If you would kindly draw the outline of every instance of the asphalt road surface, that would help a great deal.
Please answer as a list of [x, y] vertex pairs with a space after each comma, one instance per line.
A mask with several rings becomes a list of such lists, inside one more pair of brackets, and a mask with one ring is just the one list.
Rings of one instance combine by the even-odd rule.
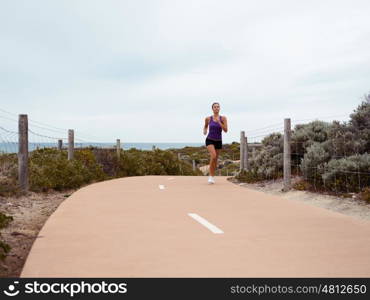
[[96, 183], [80, 189], [67, 198], [49, 218], [39, 233], [26, 260], [20, 277], [370, 277], [370, 222], [360, 220], [322, 208], [241, 187], [228, 181], [226, 176], [215, 176], [215, 185], [208, 185], [207, 176], [134, 176]]

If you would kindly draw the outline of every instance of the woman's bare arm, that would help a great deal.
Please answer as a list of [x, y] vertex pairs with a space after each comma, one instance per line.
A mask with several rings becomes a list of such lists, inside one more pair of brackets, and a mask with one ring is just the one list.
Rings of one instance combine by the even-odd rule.
[[228, 131], [228, 127], [227, 120], [226, 116], [222, 116], [222, 121], [220, 123], [221, 126], [225, 133], [226, 132]]
[[205, 124], [203, 130], [203, 134], [206, 135], [207, 134], [207, 130], [209, 121], [209, 117], [206, 117], [205, 120]]

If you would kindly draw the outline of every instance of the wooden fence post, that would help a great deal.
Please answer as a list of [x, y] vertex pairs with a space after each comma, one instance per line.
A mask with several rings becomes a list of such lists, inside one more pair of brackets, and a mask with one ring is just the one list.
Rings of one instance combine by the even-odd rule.
[[195, 162], [194, 158], [192, 161], [193, 171], [197, 170], [196, 169]]
[[287, 191], [291, 189], [291, 123], [290, 118], [285, 118], [284, 121], [284, 157], [283, 155], [284, 161], [284, 165], [283, 163], [284, 169], [284, 184], [283, 191]]
[[72, 160], [74, 155], [74, 131], [73, 129], [69, 129], [68, 132], [68, 160]]
[[181, 159], [181, 155], [179, 152], [178, 154], [179, 166], [181, 175], [183, 175], [182, 172]]
[[244, 170], [244, 154], [245, 138], [245, 132], [243, 131], [241, 131], [240, 136], [240, 171]]
[[19, 185], [20, 189], [23, 193], [27, 193], [29, 188], [28, 169], [28, 118], [27, 114], [19, 114], [18, 129], [18, 135], [19, 133], [18, 140], [18, 167]]
[[244, 170], [247, 170], [248, 172], [248, 165], [249, 167], [248, 160], [248, 149], [247, 136], [245, 136], [244, 147]]

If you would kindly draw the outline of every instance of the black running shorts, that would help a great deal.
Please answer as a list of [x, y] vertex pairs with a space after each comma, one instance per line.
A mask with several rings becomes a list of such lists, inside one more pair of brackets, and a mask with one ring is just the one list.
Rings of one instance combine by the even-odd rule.
[[217, 149], [222, 149], [222, 140], [219, 141], [213, 140], [206, 138], [205, 142], [206, 146], [211, 145], [209, 144], [213, 144], [216, 150]]

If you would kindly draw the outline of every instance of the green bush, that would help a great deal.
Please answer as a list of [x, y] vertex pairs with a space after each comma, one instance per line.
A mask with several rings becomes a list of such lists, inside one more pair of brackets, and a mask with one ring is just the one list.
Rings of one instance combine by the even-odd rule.
[[[1, 240], [0, 241], [0, 260], [4, 260], [7, 254], [11, 249], [11, 248], [8, 244]], [[11, 216], [7, 216], [4, 214], [0, 212], [0, 230], [3, 228], [7, 227], [12, 220], [13, 222], [13, 217]], [[1, 232], [0, 234], [0, 239], [1, 237]]]
[[17, 154], [13, 153], [7, 154], [9, 153], [1, 153], [0, 156], [0, 177], [15, 177], [17, 176], [18, 168], [18, 159]]
[[145, 155], [144, 151], [134, 148], [129, 149], [131, 150], [121, 151], [119, 160], [117, 160], [117, 167], [115, 176], [117, 177], [138, 176], [142, 176], [146, 175], [145, 162]]
[[[68, 160], [67, 151], [54, 148], [40, 148], [29, 153], [29, 182], [31, 191], [40, 192], [44, 192], [52, 189], [60, 191], [66, 189], [77, 188], [90, 183], [118, 177], [152, 175], [201, 175], [200, 171], [193, 171], [191, 162], [182, 160], [178, 160], [177, 156], [171, 151], [156, 149], [152, 151], [139, 150], [134, 148], [125, 151], [121, 150], [119, 159], [115, 149], [109, 149], [93, 147], [75, 149], [73, 160]], [[17, 169], [17, 154], [13, 155], [0, 155], [0, 195], [8, 196], [20, 193], [18, 186]]]
[[145, 175], [196, 175], [197, 173], [192, 171], [192, 164], [183, 160], [178, 160], [177, 155], [169, 151], [157, 149], [153, 151], [143, 151], [143, 156], [141, 162]]
[[326, 150], [323, 144], [316, 142], [315, 141], [312, 145], [307, 148], [307, 152], [304, 154], [304, 158], [301, 161], [300, 168], [303, 174], [304, 179], [310, 181], [318, 181], [319, 184], [321, 180], [321, 174], [317, 171], [317, 167], [330, 159], [330, 154]]
[[237, 181], [251, 183], [257, 182], [264, 179], [260, 176], [254, 171], [248, 171], [244, 170], [239, 172], [238, 172], [236, 176], [234, 177], [239, 180]]
[[266, 179], [277, 178], [282, 176], [283, 168], [283, 135], [280, 133], [272, 133], [264, 138], [262, 141], [263, 147], [257, 150], [254, 157], [249, 153], [249, 174], [246, 176], [252, 180], [261, 180]]
[[322, 175], [323, 182], [326, 187], [332, 190], [340, 191], [347, 192], [345, 191], [354, 192], [360, 192], [363, 187], [370, 186], [370, 154], [366, 153], [365, 154], [349, 156], [349, 157], [338, 159], [333, 159], [319, 166], [319, 171]]
[[312, 187], [310, 183], [308, 181], [304, 180], [300, 180], [300, 181], [294, 183], [292, 187], [297, 190], [310, 190]]
[[103, 170], [111, 176], [114, 177], [138, 176], [151, 175], [199, 175], [199, 172], [193, 172], [192, 168], [192, 164], [182, 160], [178, 160], [177, 155], [173, 151], [167, 150], [163, 150], [156, 148], [152, 151], [136, 149], [137, 148], [132, 148], [126, 151], [121, 150], [119, 160], [116, 151], [111, 149], [95, 149], [94, 152], [98, 162], [103, 166]]
[[94, 155], [92, 154], [90, 150], [83, 150], [75, 151], [73, 160], [67, 160], [67, 152], [51, 148], [44, 148], [42, 149], [34, 150], [29, 157], [30, 190], [37, 192], [40, 191], [46, 191], [50, 189], [61, 190], [79, 187], [90, 182], [104, 180], [106, 177], [100, 165], [96, 163]]
[[297, 124], [294, 129], [294, 133], [292, 135], [292, 140], [302, 143], [307, 143], [303, 146], [307, 147], [311, 145], [312, 143], [316, 142], [320, 143], [326, 141], [328, 138], [331, 124], [324, 121], [316, 120], [310, 122], [306, 124]]
[[[370, 169], [369, 157], [370, 149], [370, 96], [367, 97], [350, 116], [350, 121], [341, 123], [336, 120], [330, 123], [318, 120], [313, 121], [307, 124], [297, 124], [292, 131], [291, 144], [291, 155], [292, 175], [295, 170], [298, 175], [303, 175], [303, 180], [295, 185], [295, 188], [304, 190], [314, 188], [321, 188], [328, 191], [343, 192], [357, 192], [370, 185], [369, 177]], [[240, 173], [237, 177], [243, 181], [252, 182], [260, 180], [283, 177], [283, 135], [279, 133], [271, 133], [262, 140], [263, 147], [257, 150], [254, 157], [249, 154], [249, 171]]]
[[88, 148], [94, 155], [97, 163], [101, 166], [104, 173], [111, 178], [115, 178], [118, 171], [118, 160], [116, 150], [114, 149], [104, 148], [90, 147]]
[[0, 177], [0, 196], [4, 197], [15, 196], [20, 196], [21, 194], [21, 192], [17, 181], [15, 177]]
[[351, 129], [355, 134], [356, 140], [361, 142], [356, 152], [363, 153], [370, 150], [370, 95], [365, 95], [362, 102], [352, 114], [350, 114], [350, 118], [349, 125]]
[[370, 187], [365, 187], [361, 192], [359, 195], [360, 199], [366, 201], [369, 205], [370, 203]]
[[292, 162], [300, 164], [300, 168], [304, 177], [309, 183], [319, 187], [322, 186], [329, 191], [344, 192], [359, 192], [362, 188], [370, 185], [369, 179], [370, 167], [369, 159], [370, 147], [370, 102], [368, 98], [367, 100], [361, 103], [351, 115], [348, 123], [344, 122], [334, 121], [330, 124], [321, 121], [317, 121], [304, 125], [297, 125], [292, 136], [292, 152], [296, 153], [292, 157]]
[[[291, 162], [292, 166], [299, 166], [307, 151], [309, 147], [314, 144], [327, 143], [332, 125], [327, 122], [317, 120], [306, 124], [297, 124], [292, 131], [291, 142]], [[295, 175], [301, 175], [301, 168], [297, 167], [298, 168], [292, 168], [292, 175], [294, 171], [298, 174]]]
[[18, 161], [17, 154], [11, 153], [12, 154], [2, 153], [0, 156], [0, 196], [7, 197], [13, 195], [20, 195], [20, 192], [17, 181], [18, 164], [17, 161]]

